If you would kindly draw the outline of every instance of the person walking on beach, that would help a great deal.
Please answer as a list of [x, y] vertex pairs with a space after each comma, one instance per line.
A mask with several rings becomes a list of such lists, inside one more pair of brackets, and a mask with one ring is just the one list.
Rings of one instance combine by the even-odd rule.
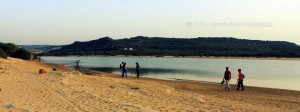
[[123, 61], [120, 65], [120, 69], [121, 71], [122, 77], [124, 77], [124, 73], [122, 67], [123, 69], [123, 65], [124, 63]]
[[139, 78], [140, 74], [140, 66], [138, 62], [136, 64], [136, 70], [137, 78]]
[[122, 67], [122, 71], [123, 73], [122, 77], [125, 77], [123, 76], [127, 77], [127, 67], [125, 62]]
[[79, 64], [80, 60], [79, 60], [75, 62], [76, 64], [76, 70], [77, 70], [81, 69], [79, 68]]
[[243, 91], [244, 91], [243, 80], [244, 76], [242, 72], [241, 73], [241, 69], [238, 69], [238, 77], [237, 81], [238, 81], [237, 89], [236, 89], [238, 92], [241, 86], [242, 90]]
[[226, 71], [224, 72], [224, 76], [223, 80], [225, 80], [226, 84], [225, 91], [227, 88], [229, 92], [230, 90], [230, 85], [229, 85], [231, 77], [231, 72], [230, 72], [228, 67], [226, 67]]

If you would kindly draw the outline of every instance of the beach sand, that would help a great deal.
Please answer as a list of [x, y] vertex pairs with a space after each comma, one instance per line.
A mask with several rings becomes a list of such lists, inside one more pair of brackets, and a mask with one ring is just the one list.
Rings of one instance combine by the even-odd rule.
[[[156, 111], [178, 112], [182, 111], [186, 112], [212, 111], [216, 112], [257, 111], [300, 111], [300, 92], [296, 91], [251, 87], [246, 87], [245, 91], [224, 91], [224, 85], [214, 84], [209, 84], [198, 82], [191, 82], [178, 80], [168, 81], [146, 78], [138, 78], [132, 77], [126, 78], [122, 78], [118, 75], [107, 73], [101, 73], [94, 75], [85, 75], [79, 72], [70, 69], [61, 65], [48, 65], [33, 61], [28, 61], [12, 58], [5, 60], [0, 58], [0, 111], [34, 112], [100, 112], [104, 111], [131, 112], [158, 112]], [[48, 72], [45, 74], [38, 74], [38, 69], [44, 69]], [[51, 71], [54, 66], [59, 71]]]

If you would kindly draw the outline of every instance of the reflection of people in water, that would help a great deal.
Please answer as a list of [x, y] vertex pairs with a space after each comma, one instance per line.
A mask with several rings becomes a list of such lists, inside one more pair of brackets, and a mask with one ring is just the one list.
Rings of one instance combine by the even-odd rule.
[[76, 70], [79, 70], [79, 64], [80, 60], [79, 60], [75, 62], [76, 64]]

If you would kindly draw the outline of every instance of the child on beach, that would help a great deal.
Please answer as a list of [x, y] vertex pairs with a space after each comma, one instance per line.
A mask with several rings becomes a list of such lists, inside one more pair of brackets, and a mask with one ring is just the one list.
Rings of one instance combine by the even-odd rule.
[[238, 77], [237, 81], [238, 81], [237, 89], [236, 89], [238, 92], [241, 86], [242, 90], [243, 91], [244, 91], [243, 80], [244, 77], [242, 71], [241, 73], [241, 69], [238, 69]]

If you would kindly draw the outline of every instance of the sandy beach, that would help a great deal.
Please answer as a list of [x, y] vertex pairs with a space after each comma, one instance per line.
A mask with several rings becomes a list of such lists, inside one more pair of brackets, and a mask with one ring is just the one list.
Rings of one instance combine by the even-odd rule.
[[[198, 82], [191, 82], [178, 80], [168, 81], [146, 78], [138, 78], [132, 77], [126, 78], [122, 78], [118, 75], [109, 73], [102, 72], [94, 75], [87, 75], [70, 69], [61, 65], [48, 65], [33, 61], [26, 61], [19, 59], [10, 58], [6, 59], [0, 59], [0, 111], [7, 112], [58, 112], [102, 112], [106, 111], [127, 112], [182, 112], [196, 112], [207, 111], [220, 112], [253, 111], [300, 111], [300, 91], [296, 91], [275, 89], [252, 87], [246, 87], [245, 91], [224, 91], [224, 85], [216, 84], [209, 84]], [[48, 72], [45, 74], [38, 74], [39, 69], [44, 69]], [[53, 71], [52, 68], [58, 69], [58, 71]]]

